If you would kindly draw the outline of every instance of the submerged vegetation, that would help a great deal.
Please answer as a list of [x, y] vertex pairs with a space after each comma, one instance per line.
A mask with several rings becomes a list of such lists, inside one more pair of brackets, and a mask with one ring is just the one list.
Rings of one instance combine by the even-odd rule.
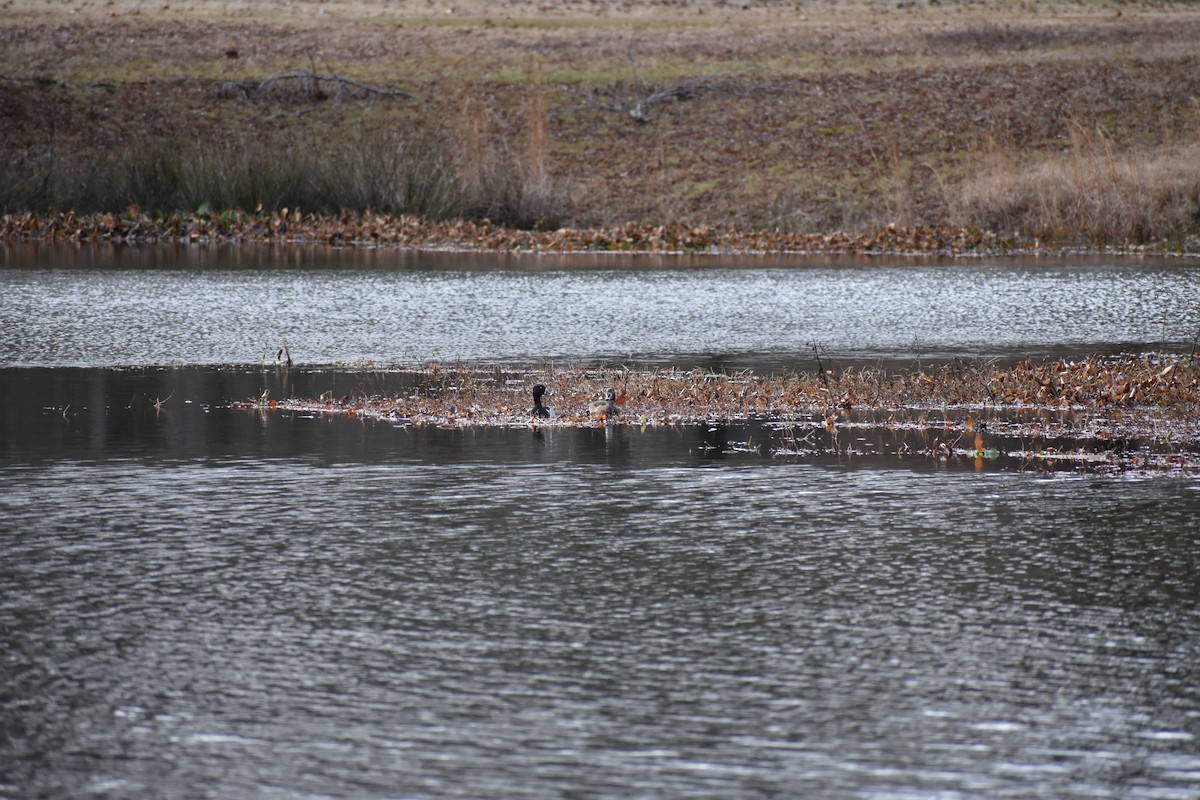
[[[926, 456], [988, 458], [1019, 449], [1023, 457], [1113, 468], [1200, 469], [1200, 364], [1193, 354], [1030, 361], [1004, 366], [992, 363], [954, 363], [923, 370], [888, 372], [877, 368], [761, 375], [751, 372], [720, 373], [707, 370], [542, 368], [526, 373], [436, 364], [394, 370], [405, 374], [412, 389], [400, 395], [380, 396], [365, 392], [315, 398], [251, 398], [237, 406], [262, 412], [347, 415], [400, 425], [454, 427], [529, 425], [555, 427], [698, 425], [752, 421], [764, 423], [776, 432], [769, 446], [774, 456], [801, 456], [824, 447], [812, 435], [838, 436], [839, 431], [906, 431], [927, 435]], [[614, 388], [619, 413], [598, 421], [588, 407]], [[534, 412], [531, 388], [544, 385], [553, 415], [549, 420]]]

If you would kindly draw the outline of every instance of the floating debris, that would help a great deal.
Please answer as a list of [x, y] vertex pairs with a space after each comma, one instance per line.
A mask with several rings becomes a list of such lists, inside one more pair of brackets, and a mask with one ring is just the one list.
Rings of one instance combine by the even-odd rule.
[[[786, 253], [805, 254], [926, 254], [980, 256], [1007, 253], [1056, 251], [1056, 245], [1035, 240], [1023, 241], [976, 229], [935, 225], [887, 226], [868, 232], [805, 233], [778, 229], [757, 229], [734, 225], [658, 225], [630, 223], [607, 228], [568, 228], [534, 231], [463, 220], [436, 222], [415, 216], [346, 211], [339, 215], [312, 214], [288, 209], [272, 212], [225, 211], [221, 212], [153, 213], [131, 205], [125, 213], [23, 212], [0, 215], [0, 241], [57, 241], [129, 243], [170, 242], [229, 244], [262, 243], [325, 245], [344, 247], [390, 247], [424, 251], [556, 253], [693, 253], [738, 254]], [[1150, 247], [1126, 247], [1121, 251], [1146, 252]]]
[[[768, 453], [774, 457], [797, 458], [832, 452], [849, 455], [890, 450], [898, 456], [989, 461], [1005, 458], [1046, 464], [1060, 462], [1100, 468], [1200, 470], [1200, 364], [1190, 357], [1158, 354], [1022, 362], [1004, 367], [991, 362], [950, 364], [917, 371], [889, 372], [875, 368], [761, 375], [749, 371], [720, 373], [709, 370], [651, 369], [537, 369], [524, 372], [436, 364], [394, 368], [412, 388], [395, 395], [270, 399], [265, 392], [234, 407], [379, 419], [398, 426], [479, 427], [717, 426], [755, 421], [773, 434], [773, 442], [731, 442], [712, 446], [724, 453]], [[555, 399], [555, 415], [549, 419], [534, 413], [528, 400], [533, 386], [540, 385]], [[601, 395], [621, 408], [620, 415], [596, 415], [592, 407]], [[862, 438], [870, 432], [889, 432], [892, 444], [874, 444]]]

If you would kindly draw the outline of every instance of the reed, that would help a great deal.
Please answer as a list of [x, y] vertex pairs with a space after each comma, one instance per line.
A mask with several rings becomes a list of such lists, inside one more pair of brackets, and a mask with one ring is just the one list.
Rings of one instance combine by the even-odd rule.
[[953, 203], [957, 220], [986, 229], [1017, 232], [1024, 237], [1050, 239], [1085, 239], [1090, 243], [1113, 244], [1164, 241], [1200, 234], [1200, 142], [1195, 141], [1148, 149], [1121, 149], [1104, 128], [1090, 128], [1074, 121], [1070, 126], [1070, 148], [1063, 154], [1033, 162], [1014, 153], [992, 153], [991, 163], [976, 176], [963, 183]]
[[120, 212], [131, 206], [164, 213], [236, 209], [269, 212], [289, 208], [334, 215], [345, 210], [415, 216], [435, 221], [457, 218], [486, 219], [516, 227], [556, 226], [562, 217], [561, 197], [544, 167], [544, 133], [531, 139], [540, 151], [512, 149], [501, 143], [498, 158], [492, 145], [475, 147], [469, 139], [455, 152], [447, 144], [418, 142], [380, 135], [359, 134], [335, 145], [310, 140], [285, 148], [267, 144], [170, 142], [148, 147], [131, 146], [89, 158], [68, 158], [52, 149], [28, 151], [16, 159], [0, 161], [0, 211], [33, 211]]
[[[1111, 470], [1200, 470], [1200, 432], [1194, 423], [1200, 402], [1200, 367], [1190, 355], [1161, 354], [1152, 356], [1094, 356], [1080, 360], [1028, 361], [1006, 366], [993, 362], [957, 362], [937, 367], [896, 372], [868, 368], [826, 371], [818, 359], [820, 374], [793, 372], [765, 375], [747, 371], [557, 367], [546, 365], [527, 370], [433, 364], [389, 368], [409, 387], [396, 394], [376, 394], [364, 389], [336, 400], [327, 394], [318, 399], [253, 397], [232, 406], [255, 411], [339, 415], [384, 421], [390, 426], [482, 427], [707, 426], [723, 423], [759, 422], [772, 455], [789, 457], [845, 451], [836, 443], [841, 432], [855, 441], [867, 431], [904, 436], [896, 455], [924, 455], [942, 462], [952, 458], [989, 459], [1005, 454], [1027, 461], [1062, 462]], [[590, 404], [612, 389], [621, 412], [598, 421], [589, 411]], [[530, 389], [537, 383], [545, 386], [551, 418], [533, 414]], [[740, 452], [756, 451], [749, 441], [729, 444]]]
[[499, 125], [492, 111], [473, 95], [466, 96], [459, 125], [461, 146], [455, 151], [455, 162], [463, 198], [463, 216], [470, 219], [485, 220], [514, 228], [540, 230], [560, 227], [568, 214], [569, 202], [566, 194], [550, 176], [547, 166], [547, 124], [544, 97], [536, 92], [523, 106], [516, 133], [506, 135], [497, 129]]
[[310, 143], [286, 149], [256, 145], [169, 143], [146, 148], [130, 147], [88, 160], [67, 160], [52, 151], [27, 153], [24, 158], [0, 165], [0, 203], [5, 209], [99, 211], [120, 211], [132, 205], [165, 212], [210, 209], [274, 210], [300, 207], [319, 212], [372, 209], [384, 213], [415, 214], [439, 220], [458, 212], [458, 191], [444, 157], [434, 149], [412, 147], [402, 141], [360, 137], [336, 148], [320, 148]]

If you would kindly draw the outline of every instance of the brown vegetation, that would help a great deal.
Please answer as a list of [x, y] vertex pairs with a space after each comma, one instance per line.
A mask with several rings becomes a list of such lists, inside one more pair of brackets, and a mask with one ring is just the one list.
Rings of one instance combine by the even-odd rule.
[[960, 192], [958, 217], [996, 229], [1017, 231], [1046, 240], [1081, 239], [1092, 242], [1142, 242], [1168, 239], [1183, 232], [1200, 230], [1200, 140], [1168, 146], [1154, 151], [1122, 152], [1105, 129], [1089, 130], [1078, 124], [1071, 128], [1071, 148], [1067, 154], [1022, 164], [1010, 153], [1001, 153], [976, 177], [965, 180]]
[[[154, 3], [137, 0], [4, 0], [0, 31], [0, 191], [49, 162], [72, 182], [86, 165], [150, 147], [216, 152], [260, 148], [318, 164], [356, 137], [424, 150], [451, 168], [456, 179], [455, 216], [528, 228], [713, 227], [809, 234], [926, 228], [974, 228], [993, 238], [1049, 237], [1088, 245], [1169, 242], [1171, 247], [1200, 248], [1200, 112], [1199, 14], [1191, 5], [1144, 2], [955, 3], [675, 0], [647, 3], [591, 2], [539, 6], [530, 2], [298, 0]], [[270, 92], [229, 91], [302, 70], [402, 94], [375, 94], [311, 80], [277, 81]], [[36, 210], [2, 190], [4, 212]], [[73, 210], [119, 212], [138, 198]], [[147, 210], [195, 213], [198, 206]]]
[[[272, 399], [267, 395], [235, 405], [260, 411], [345, 415], [374, 419], [398, 425], [458, 427], [525, 425], [559, 427], [692, 425], [757, 421], [775, 431], [774, 454], [788, 456], [809, 452], [802, 444], [814, 430], [836, 436], [839, 430], [889, 430], [936, 434], [928, 443], [929, 455], [983, 458], [1003, 440], [1021, 440], [1031, 457], [1113, 466], [1123, 459], [1180, 469], [1200, 470], [1200, 365], [1192, 355], [1028, 361], [1006, 366], [989, 363], [955, 363], [925, 370], [892, 372], [876, 369], [762, 375], [751, 372], [719, 373], [704, 370], [540, 369], [526, 373], [436, 364], [387, 370], [402, 373], [411, 389], [399, 395]], [[587, 408], [610, 388], [616, 389], [620, 414], [597, 421]], [[531, 387], [539, 383], [547, 387], [554, 418], [545, 421], [532, 413]], [[1066, 440], [1075, 446], [1067, 453], [1059, 447]]]
[[124, 213], [76, 214], [72, 212], [49, 214], [25, 212], [0, 216], [0, 239], [102, 243], [192, 242], [203, 243], [273, 243], [383, 246], [452, 251], [567, 253], [571, 252], [760, 253], [904, 254], [935, 253], [952, 255], [991, 254], [1024, 248], [1022, 243], [973, 230], [933, 227], [887, 228], [859, 233], [813, 234], [732, 227], [628, 224], [615, 227], [532, 231], [484, 222], [457, 221], [437, 222], [418, 217], [345, 212], [337, 216], [304, 214], [286, 208], [274, 213], [231, 212], [182, 214], [150, 214], [133, 206]]
[[[895, 372], [873, 369], [763, 375], [751, 372], [717, 373], [706, 371], [557, 368], [533, 371], [515, 379], [501, 370], [431, 364], [415, 368], [390, 368], [414, 377], [415, 390], [410, 396], [387, 398], [347, 397], [315, 404], [320, 409], [404, 417], [415, 424], [436, 424], [448, 421], [469, 424], [494, 424], [528, 419], [528, 386], [543, 383], [560, 406], [559, 423], [574, 424], [591, 422], [585, 407], [609, 386], [616, 388], [624, 411], [620, 421], [641, 424], [695, 423], [714, 419], [781, 418], [818, 412], [826, 415], [908, 409], [966, 408], [1071, 410], [1107, 413], [1124, 409], [1156, 407], [1195, 421], [1200, 410], [1200, 365], [1194, 357], [1170, 356], [1031, 361], [1005, 366], [988, 363], [955, 363], [918, 371]], [[300, 407], [313, 404], [312, 400], [299, 400]]]

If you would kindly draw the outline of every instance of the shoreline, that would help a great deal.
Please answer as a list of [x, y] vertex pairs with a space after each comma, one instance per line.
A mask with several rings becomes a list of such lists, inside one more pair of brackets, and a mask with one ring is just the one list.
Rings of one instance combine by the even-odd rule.
[[299, 211], [149, 214], [133, 207], [127, 213], [49, 213], [19, 212], [0, 215], [0, 242], [25, 243], [274, 245], [295, 246], [317, 245], [353, 248], [387, 248], [435, 252], [562, 254], [579, 253], [715, 255], [934, 255], [966, 258], [1021, 255], [1095, 255], [1200, 257], [1200, 252], [1175, 243], [1109, 245], [1032, 239], [967, 228], [926, 225], [901, 226], [889, 225], [869, 232], [851, 233], [836, 231], [820, 233], [745, 228], [737, 225], [629, 224], [603, 228], [565, 228], [537, 231], [466, 221], [432, 222], [415, 217], [346, 212], [340, 215], [305, 214]]
[[[1200, 13], [1189, 5], [1136, 2], [968, 3], [851, 2], [738, 4], [701, 0], [667, 4], [598, 2], [563, 6], [469, 0], [436, 9], [417, 0], [380, 4], [333, 0], [314, 6], [265, 0], [217, 6], [187, 1], [164, 8], [136, 0], [14, 0], [0, 25], [3, 137], [0, 207], [10, 217], [0, 238], [324, 243], [481, 251], [792, 252], [1199, 252], [1196, 187], [1200, 148], [1194, 98], [1200, 95]], [[438, 230], [457, 223], [374, 223], [380, 212], [480, 223], [454, 236]], [[295, 208], [327, 215], [294, 220]], [[884, 235], [890, 224], [916, 237]]]

